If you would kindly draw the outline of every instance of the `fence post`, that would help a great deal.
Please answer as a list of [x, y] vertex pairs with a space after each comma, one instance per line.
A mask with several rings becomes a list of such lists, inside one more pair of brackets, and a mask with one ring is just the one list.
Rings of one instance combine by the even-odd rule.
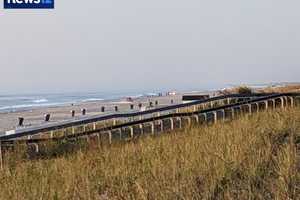
[[174, 130], [174, 122], [173, 118], [170, 118], [171, 131], [172, 130]]
[[231, 104], [230, 103], [230, 98], [227, 98], [227, 105]]
[[284, 108], [284, 98], [282, 97], [280, 97], [281, 101], [281, 108]]
[[268, 110], [268, 100], [266, 100], [265, 103], [265, 109]]
[[140, 124], [139, 127], [142, 135], [144, 133], [143, 124]]
[[120, 137], [118, 138], [122, 139], [122, 128], [117, 129], [118, 133], [119, 131], [119, 135]]
[[100, 134], [101, 133], [97, 133], [96, 135], [97, 137], [98, 147], [99, 149], [101, 145]]
[[50, 135], [51, 140], [54, 136], [54, 131], [51, 131], [50, 134]]
[[286, 109], [288, 106], [288, 97], [286, 95], [284, 98], [286, 103], [285, 106]]
[[203, 113], [204, 117], [204, 121], [207, 122], [207, 113]]
[[251, 104], [248, 104], [248, 108], [249, 114], [252, 114], [252, 109]]
[[292, 97], [290, 97], [291, 105], [291, 107], [294, 107], [294, 98]]
[[18, 126], [23, 126], [24, 120], [24, 118], [23, 117], [19, 117], [18, 120]]
[[155, 122], [153, 122], [155, 121], [151, 122], [151, 134], [154, 134], [155, 132]]
[[218, 122], [217, 121], [217, 111], [213, 111], [214, 119], [214, 123]]
[[222, 111], [222, 116], [224, 122], [225, 120], [225, 109], [220, 110]]
[[163, 120], [160, 120], [161, 127], [161, 131], [162, 133], [164, 129]]
[[35, 148], [36, 153], [39, 153], [39, 145], [37, 143], [33, 143], [33, 144]]
[[112, 131], [108, 131], [109, 140], [109, 144], [112, 144]]
[[71, 116], [74, 117], [75, 117], [75, 110], [71, 110]]
[[3, 160], [2, 147], [2, 143], [0, 140], [0, 170], [3, 170]]
[[199, 117], [196, 113], [196, 115], [194, 115], [195, 119], [196, 119], [196, 123], [199, 123]]
[[44, 117], [45, 117], [44, 121], [47, 122], [51, 121], [50, 120], [50, 114], [45, 114]]
[[182, 122], [180, 117], [177, 117], [177, 119], [179, 122], [179, 128], [182, 128]]
[[235, 109], [234, 108], [235, 107], [231, 108], [232, 118], [233, 120], [235, 117]]
[[133, 138], [134, 136], [133, 130], [134, 132], [132, 125], [130, 128], [129, 126], [130, 132], [130, 137]]
[[193, 111], [196, 112], [197, 110], [197, 108], [195, 104], [193, 107]]
[[260, 108], [259, 107], [259, 103], [256, 103], [257, 110], [257, 114], [259, 112]]

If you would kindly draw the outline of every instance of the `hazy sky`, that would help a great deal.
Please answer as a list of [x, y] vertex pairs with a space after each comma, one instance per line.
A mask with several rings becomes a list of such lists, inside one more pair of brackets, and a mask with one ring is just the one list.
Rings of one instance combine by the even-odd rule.
[[134, 91], [164, 89], [190, 89], [220, 87], [230, 84], [275, 82], [282, 81], [300, 81], [300, 0], [253, 0], [249, 1], [241, 0], [108, 0], [91, 0], [87, 1], [71, 0], [55, 0], [56, 6], [55, 10], [6, 10], [0, 9], [0, 65], [1, 69], [0, 86], [0, 93], [17, 93], [77, 91], [111, 91], [130, 90]]

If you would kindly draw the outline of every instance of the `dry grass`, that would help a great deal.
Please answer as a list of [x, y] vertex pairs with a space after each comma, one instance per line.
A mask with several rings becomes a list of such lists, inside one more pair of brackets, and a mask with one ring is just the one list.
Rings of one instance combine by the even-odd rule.
[[0, 174], [0, 199], [9, 199], [13, 200], [26, 199], [162, 199], [300, 199], [300, 149], [299, 144], [300, 122], [300, 109], [280, 111], [261, 113], [255, 116], [245, 116], [238, 120], [209, 126], [190, 127], [170, 134], [165, 134], [158, 137], [146, 137], [123, 144], [114, 144], [110, 146], [93, 147], [87, 148], [81, 146], [70, 152], [60, 155], [47, 154], [40, 158], [30, 160], [21, 156], [11, 155], [6, 157], [5, 169]]
[[269, 87], [259, 90], [259, 92], [270, 93], [280, 93], [295, 92], [300, 92], [300, 86], [299, 84], [297, 85], [290, 85], [278, 87]]
[[300, 84], [296, 84], [292, 85], [289, 85], [272, 87], [268, 87], [260, 89], [254, 89], [249, 87], [245, 85], [242, 85], [237, 87], [226, 89], [222, 91], [218, 92], [222, 95], [235, 94], [250, 94], [254, 92], [259, 93], [287, 93], [291, 92], [291, 93], [295, 92], [300, 92]]

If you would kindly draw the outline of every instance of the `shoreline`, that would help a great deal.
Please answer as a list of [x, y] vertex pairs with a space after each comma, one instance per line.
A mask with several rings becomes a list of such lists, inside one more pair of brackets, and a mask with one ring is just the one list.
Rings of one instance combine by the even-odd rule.
[[[75, 112], [75, 117], [82, 117], [81, 109], [86, 109], [86, 116], [103, 115], [115, 112], [115, 106], [119, 106], [118, 107], [119, 112], [135, 111], [139, 111], [141, 109], [138, 106], [141, 102], [143, 106], [148, 106], [151, 100], [154, 106], [155, 101], [159, 102], [158, 106], [167, 106], [172, 104], [171, 99], [173, 102], [173, 104], [177, 104], [182, 103], [182, 94], [208, 94], [213, 97], [217, 93], [226, 91], [223, 89], [213, 89], [215, 90], [191, 91], [179, 92], [175, 94], [171, 93], [162, 95], [154, 96], [153, 93], [147, 93], [152, 95], [146, 95], [148, 94], [140, 95], [131, 95], [115, 98], [92, 101], [84, 101], [72, 103], [64, 103], [60, 105], [47, 106], [43, 107], [34, 107], [13, 112], [0, 112], [0, 133], [1, 133], [18, 128], [18, 118], [23, 116], [24, 120], [24, 127], [28, 127], [45, 123], [59, 122], [72, 119], [71, 111], [74, 110]], [[259, 92], [273, 92], [294, 91], [300, 92], [300, 85], [278, 85], [270, 87], [253, 88], [254, 91]], [[51, 114], [50, 122], [45, 122], [44, 117], [45, 114]], [[227, 92], [234, 92], [233, 88], [226, 88]], [[130, 108], [130, 104], [134, 104], [134, 108], [132, 111]], [[101, 112], [101, 107], [105, 106], [105, 112]], [[129, 101], [128, 97], [131, 97], [131, 101]]]
[[[177, 95], [163, 96], [146, 96], [134, 98], [130, 102], [124, 97], [116, 99], [82, 102], [73, 103], [69, 104], [69, 103], [53, 106], [40, 107], [36, 107], [24, 110], [20, 110], [13, 112], [0, 112], [0, 133], [1, 133], [18, 128], [18, 118], [23, 116], [24, 120], [24, 127], [28, 127], [45, 123], [49, 123], [59, 122], [72, 119], [71, 110], [75, 110], [75, 117], [82, 117], [81, 109], [86, 109], [86, 115], [84, 116], [102, 115], [115, 112], [115, 106], [118, 106], [119, 112], [123, 112], [130, 111], [130, 104], [134, 104], [134, 111], [140, 110], [138, 104], [142, 103], [143, 107], [149, 105], [150, 100], [154, 103], [156, 101], [160, 102], [158, 106], [162, 106], [171, 105], [171, 99], [175, 105], [182, 102], [182, 94], [175, 94]], [[44, 122], [44, 115], [50, 113], [51, 117], [49, 122]], [[105, 112], [101, 112], [101, 107], [105, 106]]]

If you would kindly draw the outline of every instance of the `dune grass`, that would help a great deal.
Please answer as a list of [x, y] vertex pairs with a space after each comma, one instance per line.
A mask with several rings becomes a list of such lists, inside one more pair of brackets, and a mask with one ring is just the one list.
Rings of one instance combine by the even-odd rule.
[[[6, 154], [4, 171], [0, 171], [0, 199], [9, 199], [13, 200], [26, 199], [55, 199], [158, 199], [300, 199], [300, 109], [266, 112], [251, 116], [244, 116], [237, 120], [229, 122], [221, 122], [211, 126], [194, 126], [155, 137], [145, 137], [125, 143], [117, 143], [110, 145], [79, 145], [67, 152], [56, 154], [51, 153], [35, 158], [30, 158], [14, 153]], [[58, 147], [54, 145], [48, 150], [53, 152]]]

